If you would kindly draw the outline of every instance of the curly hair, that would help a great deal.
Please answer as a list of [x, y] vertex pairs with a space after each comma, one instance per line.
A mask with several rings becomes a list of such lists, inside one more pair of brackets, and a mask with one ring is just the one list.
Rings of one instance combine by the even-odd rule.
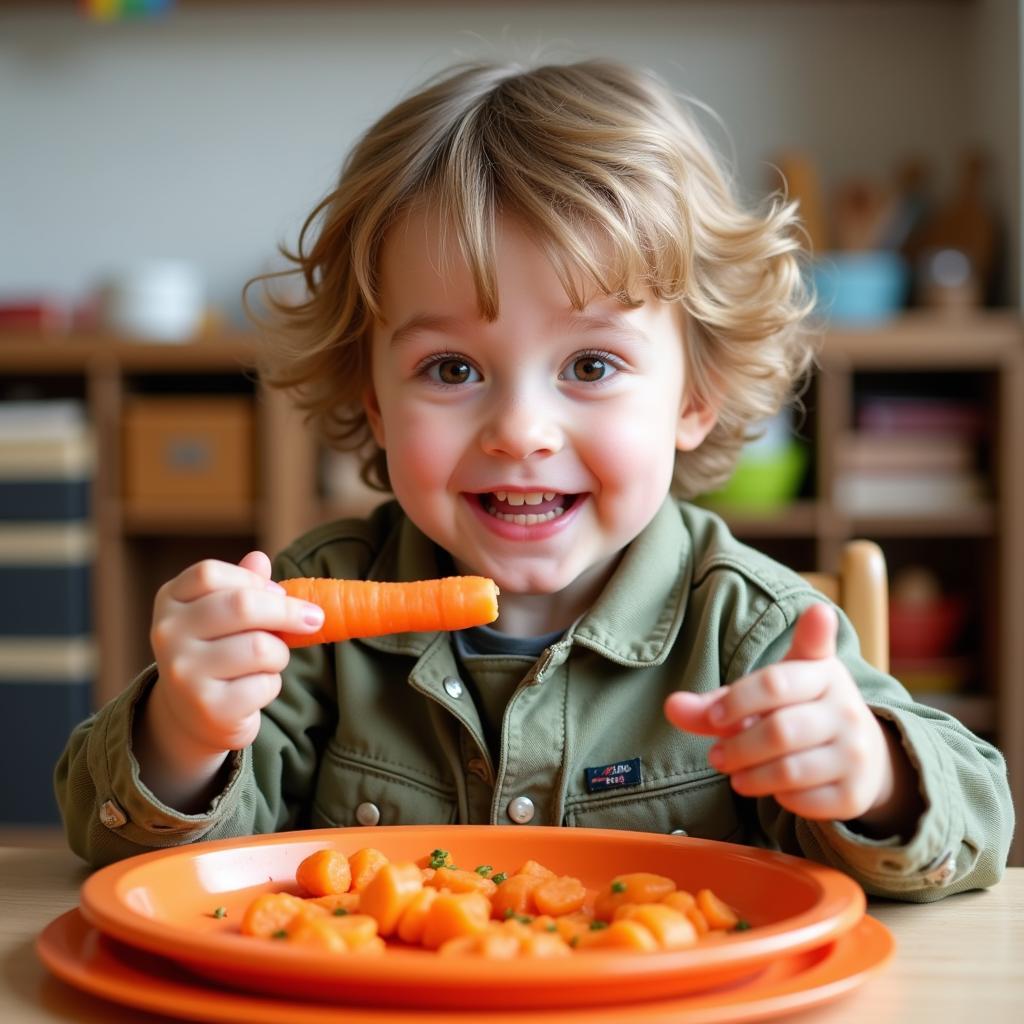
[[[493, 321], [499, 311], [494, 250], [497, 217], [514, 216], [547, 254], [574, 308], [583, 308], [583, 281], [633, 307], [643, 292], [683, 305], [686, 315], [685, 363], [691, 396], [717, 410], [716, 424], [697, 450], [677, 454], [673, 492], [682, 498], [700, 495], [725, 481], [754, 426], [773, 415], [791, 398], [813, 359], [812, 335], [805, 326], [814, 301], [805, 283], [801, 232], [795, 204], [775, 193], [758, 213], [744, 209], [721, 162], [689, 111], [657, 77], [604, 60], [532, 68], [473, 63], [452, 69], [391, 109], [361, 137], [343, 167], [337, 186], [317, 205], [303, 225], [295, 251], [280, 248], [290, 268], [258, 276], [245, 285], [263, 284], [268, 314], [260, 321], [278, 343], [262, 374], [270, 385], [289, 389], [329, 444], [361, 452], [363, 480], [379, 490], [389, 490], [385, 456], [373, 440], [360, 400], [368, 383], [371, 327], [380, 314], [378, 259], [387, 230], [414, 207], [431, 205], [451, 228], [474, 279], [481, 316]], [[272, 280], [300, 273], [304, 294], [294, 301], [273, 294]], [[607, 244], [595, 251], [594, 229]]]

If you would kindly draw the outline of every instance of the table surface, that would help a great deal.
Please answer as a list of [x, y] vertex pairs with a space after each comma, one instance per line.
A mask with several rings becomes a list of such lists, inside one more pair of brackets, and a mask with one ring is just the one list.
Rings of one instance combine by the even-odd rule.
[[[986, 1024], [1005, 1024], [1022, 1020], [1024, 1004], [1024, 868], [1012, 868], [1001, 883], [990, 890], [961, 894], [927, 905], [871, 900], [868, 912], [888, 926], [896, 938], [897, 952], [887, 968], [853, 993], [832, 1004], [797, 1015], [801, 1024], [950, 1024], [977, 1021]], [[154, 1024], [170, 1020], [111, 1004], [80, 992], [51, 977], [38, 960], [33, 947], [35, 937], [49, 921], [77, 905], [78, 888], [88, 873], [80, 861], [65, 850], [0, 847], [0, 1020], [29, 1024], [37, 1022], [79, 1021], [100, 1024]]]

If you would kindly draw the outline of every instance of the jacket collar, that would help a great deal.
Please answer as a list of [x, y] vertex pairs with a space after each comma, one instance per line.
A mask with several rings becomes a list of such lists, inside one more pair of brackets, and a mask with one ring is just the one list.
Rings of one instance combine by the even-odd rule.
[[[668, 497], [649, 524], [625, 550], [619, 564], [597, 601], [567, 632], [566, 641], [580, 644], [622, 666], [658, 665], [665, 660], [677, 636], [684, 616], [692, 577], [691, 541], [676, 501]], [[435, 545], [403, 514], [366, 575], [368, 579], [406, 581], [434, 578], [444, 573]], [[431, 632], [393, 634], [360, 641], [378, 650], [420, 657], [438, 635]]]

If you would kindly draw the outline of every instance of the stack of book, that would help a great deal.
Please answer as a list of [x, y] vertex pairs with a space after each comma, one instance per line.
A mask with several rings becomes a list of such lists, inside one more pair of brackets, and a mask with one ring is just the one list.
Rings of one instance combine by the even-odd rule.
[[849, 515], [912, 515], [945, 514], [974, 509], [984, 504], [987, 497], [986, 479], [978, 468], [978, 443], [984, 429], [983, 411], [974, 403], [960, 400], [904, 396], [867, 396], [860, 403], [856, 419], [857, 429], [841, 438], [837, 453], [834, 494], [835, 504]]
[[6, 732], [0, 745], [0, 773], [12, 783], [0, 787], [0, 822], [23, 824], [50, 824], [58, 819], [52, 784], [53, 769], [72, 727], [89, 714], [94, 665], [90, 589], [94, 545], [89, 510], [93, 457], [92, 439], [81, 402], [62, 401], [0, 402], [0, 719]]

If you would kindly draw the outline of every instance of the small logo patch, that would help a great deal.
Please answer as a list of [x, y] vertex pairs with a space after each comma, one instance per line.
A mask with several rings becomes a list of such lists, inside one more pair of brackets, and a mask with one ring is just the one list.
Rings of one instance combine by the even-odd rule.
[[587, 790], [592, 793], [600, 791], [637, 785], [642, 782], [641, 758], [637, 757], [629, 760], [617, 762], [609, 765], [585, 768]]

